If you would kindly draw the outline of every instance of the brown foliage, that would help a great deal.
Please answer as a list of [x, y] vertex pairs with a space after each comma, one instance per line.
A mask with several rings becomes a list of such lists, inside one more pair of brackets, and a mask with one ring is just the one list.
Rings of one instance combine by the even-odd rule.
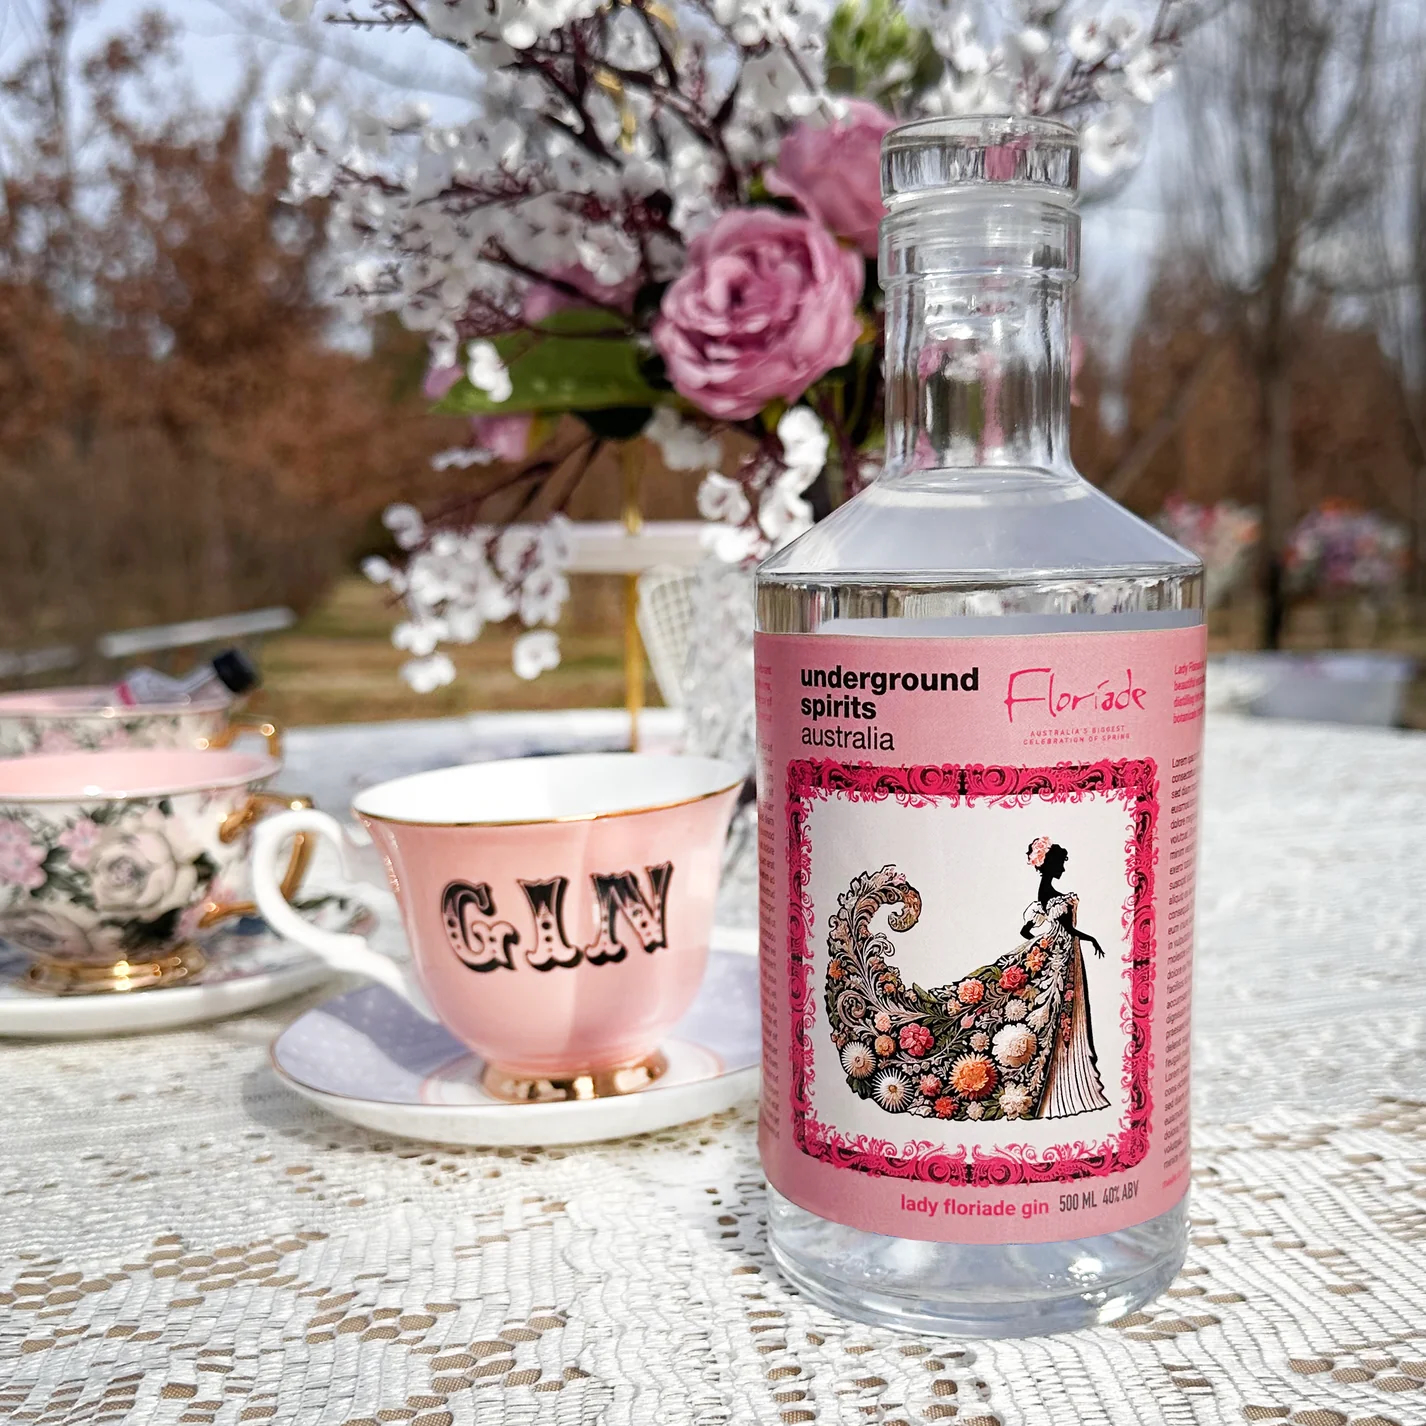
[[[0, 647], [90, 638], [108, 629], [284, 603], [306, 607], [347, 561], [384, 503], [429, 484], [428, 455], [451, 438], [451, 423], [429, 419], [417, 389], [422, 344], [400, 332], [381, 332], [373, 360], [333, 348], [316, 272], [325, 255], [320, 212], [297, 212], [281, 203], [282, 156], [251, 154], [251, 95], [221, 116], [192, 111], [180, 95], [171, 118], [136, 123], [125, 116], [124, 95], [159, 62], [167, 36], [149, 20], [78, 67], [69, 52], [72, 5], [51, 0], [47, 41], [0, 80], [0, 113], [19, 141], [8, 151], [0, 223], [0, 501]], [[96, 126], [89, 136], [69, 133], [68, 105], [56, 76], [81, 75]], [[103, 156], [80, 163], [74, 153], [95, 148]]]
[[[1264, 498], [1265, 467], [1256, 370], [1242, 346], [1204, 317], [1213, 310], [1211, 294], [1191, 276], [1170, 267], [1153, 290], [1130, 349], [1123, 380], [1128, 423], [1118, 438], [1107, 435], [1091, 398], [1077, 419], [1075, 452], [1082, 469], [1100, 484], [1112, 483], [1116, 469], [1205, 359], [1211, 362], [1197, 398], [1123, 498], [1145, 516], [1157, 512], [1171, 492], [1205, 504], [1225, 498], [1260, 507]], [[1407, 523], [1412, 519], [1414, 465], [1399, 381], [1373, 330], [1334, 324], [1320, 305], [1295, 318], [1289, 332], [1293, 501], [1285, 516], [1291, 524], [1325, 498], [1348, 499]], [[1099, 382], [1090, 364], [1089, 384]]]

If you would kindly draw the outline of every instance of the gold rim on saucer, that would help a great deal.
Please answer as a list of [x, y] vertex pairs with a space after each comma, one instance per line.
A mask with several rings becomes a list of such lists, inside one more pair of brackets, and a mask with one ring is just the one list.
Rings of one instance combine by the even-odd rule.
[[532, 1078], [515, 1075], [488, 1065], [482, 1075], [482, 1087], [493, 1097], [507, 1103], [547, 1103], [594, 1100], [636, 1093], [654, 1083], [667, 1070], [668, 1060], [660, 1050], [634, 1063], [563, 1078]]
[[188, 982], [207, 964], [205, 956], [196, 945], [185, 943], [163, 957], [143, 962], [120, 961], [106, 966], [77, 965], [43, 959], [31, 966], [25, 976], [25, 987], [36, 992], [60, 996], [128, 992], [159, 988]]

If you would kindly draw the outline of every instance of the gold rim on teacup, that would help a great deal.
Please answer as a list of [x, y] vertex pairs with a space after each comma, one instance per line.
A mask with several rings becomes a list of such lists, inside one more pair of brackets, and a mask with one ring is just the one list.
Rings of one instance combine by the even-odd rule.
[[[655, 803], [607, 811], [516, 819], [477, 819], [466, 821], [448, 821], [402, 818], [374, 813], [360, 807], [360, 794], [354, 799], [353, 810], [363, 820], [403, 826], [443, 828], [491, 828], [567, 824], [597, 821], [664, 811], [697, 804], [722, 795], [744, 785], [747, 779], [740, 777], [711, 791], [663, 803]], [[415, 777], [429, 774], [411, 774]]]

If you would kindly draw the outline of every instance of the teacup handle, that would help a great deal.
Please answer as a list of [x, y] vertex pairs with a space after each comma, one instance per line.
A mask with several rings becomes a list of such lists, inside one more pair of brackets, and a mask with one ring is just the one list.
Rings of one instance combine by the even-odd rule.
[[314, 952], [337, 971], [361, 975], [375, 981], [407, 1000], [423, 1017], [437, 1019], [414, 976], [390, 957], [373, 949], [362, 935], [325, 930], [305, 921], [289, 903], [287, 892], [278, 875], [284, 844], [290, 837], [299, 842], [309, 835], [329, 837], [341, 852], [346, 844], [342, 827], [332, 816], [312, 808], [288, 811], [258, 823], [253, 836], [252, 877], [257, 905], [272, 931]]
[[283, 729], [274, 720], [251, 714], [234, 712], [229, 714], [227, 725], [211, 736], [200, 739], [198, 745], [201, 750], [219, 750], [228, 748], [242, 732], [255, 732], [265, 739], [269, 756], [280, 761], [283, 755]]
[[[245, 803], [225, 818], [219, 829], [219, 838], [225, 845], [235, 841], [249, 826], [266, 812], [275, 809], [297, 810], [311, 808], [311, 798], [263, 791], [250, 794]], [[288, 863], [281, 884], [284, 896], [290, 900], [298, 891], [310, 865], [313, 847], [309, 838], [299, 834], [293, 841]], [[256, 915], [259, 909], [254, 902], [223, 902], [209, 901], [204, 907], [199, 923], [199, 929], [207, 929], [227, 919]]]

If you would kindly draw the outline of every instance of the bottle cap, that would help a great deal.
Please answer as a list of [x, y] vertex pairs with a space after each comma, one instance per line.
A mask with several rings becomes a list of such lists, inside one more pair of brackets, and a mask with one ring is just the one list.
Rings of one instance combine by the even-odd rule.
[[240, 696], [257, 687], [262, 681], [255, 665], [240, 649], [232, 648], [221, 652], [212, 659], [212, 667], [219, 680], [236, 696]]
[[1079, 172], [1079, 138], [1075, 129], [1057, 120], [1027, 116], [974, 116], [922, 120], [893, 128], [883, 139], [881, 155], [882, 192], [887, 205], [954, 190], [1003, 188], [1008, 198], [1017, 190], [1040, 200], [1070, 206], [1076, 201]]

